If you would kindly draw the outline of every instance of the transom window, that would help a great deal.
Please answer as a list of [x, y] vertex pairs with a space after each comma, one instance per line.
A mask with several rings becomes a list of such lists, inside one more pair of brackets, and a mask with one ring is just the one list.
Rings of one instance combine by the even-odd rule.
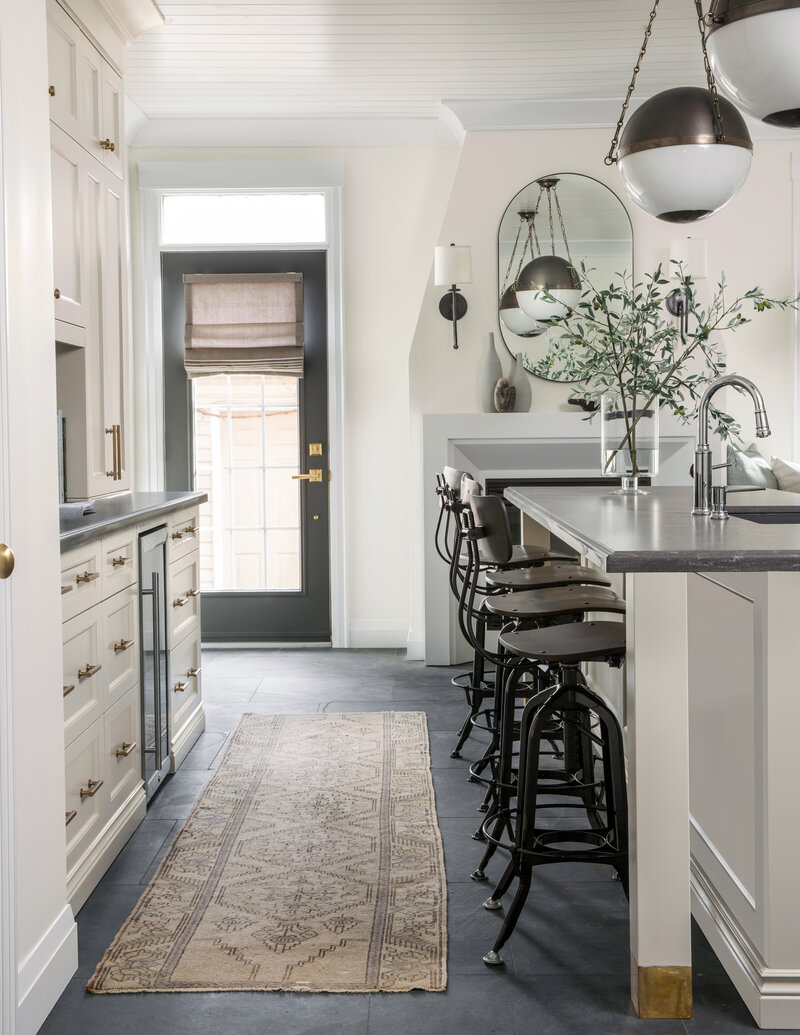
[[325, 198], [323, 193], [270, 193], [248, 194], [239, 193], [209, 194], [182, 193], [163, 196], [162, 204], [162, 246], [211, 245], [239, 245], [322, 244], [326, 241]]

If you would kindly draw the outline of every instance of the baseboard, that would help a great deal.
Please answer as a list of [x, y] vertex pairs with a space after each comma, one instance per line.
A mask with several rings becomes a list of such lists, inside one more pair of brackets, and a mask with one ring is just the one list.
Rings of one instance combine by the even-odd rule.
[[781, 970], [767, 966], [761, 955], [694, 858], [691, 860], [692, 914], [756, 1022], [762, 1029], [778, 1028], [800, 1030], [800, 970]]
[[16, 1035], [35, 1035], [43, 1023], [77, 969], [78, 963], [78, 947], [77, 928], [71, 908], [66, 904], [32, 951], [20, 964], [18, 970], [18, 1003], [16, 1021]]
[[205, 729], [206, 723], [206, 716], [202, 701], [198, 701], [195, 709], [172, 741], [171, 748], [171, 772], [175, 774]]
[[407, 660], [414, 661], [424, 661], [425, 655], [425, 641], [424, 630], [409, 629], [406, 637]]
[[146, 813], [146, 799], [143, 785], [141, 781], [95, 839], [67, 877], [67, 896], [71, 906], [76, 914], [99, 882], [103, 875], [145, 817]]
[[402, 648], [406, 647], [408, 632], [407, 626], [378, 620], [354, 620], [349, 623], [349, 647], [354, 648]]

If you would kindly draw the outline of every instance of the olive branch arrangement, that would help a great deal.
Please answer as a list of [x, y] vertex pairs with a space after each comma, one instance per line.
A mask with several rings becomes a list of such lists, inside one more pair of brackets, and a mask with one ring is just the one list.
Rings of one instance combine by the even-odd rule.
[[[675, 284], [664, 275], [663, 265], [637, 283], [626, 275], [602, 290], [592, 286], [586, 266], [581, 263], [581, 280], [587, 286], [578, 302], [559, 326], [563, 333], [555, 338], [542, 359], [527, 366], [534, 373], [564, 381], [584, 381], [581, 392], [590, 405], [608, 393], [615, 396], [626, 426], [622, 440], [606, 461], [606, 470], [620, 449], [629, 448], [634, 475], [639, 473], [636, 458], [636, 432], [639, 422], [657, 406], [665, 407], [685, 422], [694, 417], [707, 384], [726, 373], [725, 355], [715, 337], [718, 332], [732, 332], [750, 322], [753, 314], [796, 307], [800, 299], [773, 299], [756, 286], [732, 300], [726, 300], [726, 281], [723, 273], [708, 307], [699, 305], [694, 285], [679, 263], [673, 261], [672, 277], [680, 279], [686, 311], [682, 329], [668, 313], [665, 304]], [[720, 438], [738, 441], [741, 428], [730, 415], [712, 406], [710, 410], [713, 425]], [[592, 420], [597, 409], [584, 419]], [[558, 301], [545, 292], [550, 301]]]

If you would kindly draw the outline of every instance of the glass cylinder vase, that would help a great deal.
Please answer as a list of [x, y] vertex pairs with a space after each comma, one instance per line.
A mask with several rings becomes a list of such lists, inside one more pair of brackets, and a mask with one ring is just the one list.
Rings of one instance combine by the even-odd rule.
[[602, 396], [600, 409], [601, 429], [601, 475], [620, 480], [620, 488], [615, 491], [621, 494], [638, 494], [644, 492], [639, 487], [639, 478], [657, 476], [659, 461], [659, 416], [658, 403], [654, 402], [644, 409], [638, 399], [622, 399], [617, 395], [606, 394]]

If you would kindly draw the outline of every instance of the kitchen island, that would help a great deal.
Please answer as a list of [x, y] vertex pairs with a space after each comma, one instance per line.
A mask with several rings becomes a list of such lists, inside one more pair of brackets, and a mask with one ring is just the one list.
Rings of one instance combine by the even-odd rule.
[[576, 549], [585, 562], [607, 571], [627, 602], [627, 660], [621, 673], [591, 665], [588, 678], [614, 707], [626, 732], [631, 843], [630, 928], [632, 998], [641, 1017], [682, 1017], [691, 1012], [690, 919], [692, 912], [760, 1026], [800, 1029], [800, 828], [794, 772], [800, 705], [796, 658], [797, 617], [800, 612], [800, 495], [769, 491], [731, 495], [727, 522], [692, 516], [690, 488], [653, 488], [645, 495], [621, 497], [599, 487], [507, 488], [505, 498], [523, 512], [527, 539], [541, 544], [548, 532]]

